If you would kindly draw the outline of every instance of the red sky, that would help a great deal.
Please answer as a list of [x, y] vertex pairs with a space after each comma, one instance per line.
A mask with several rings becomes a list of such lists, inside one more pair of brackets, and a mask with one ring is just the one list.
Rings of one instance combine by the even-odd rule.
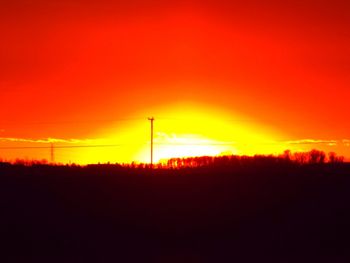
[[[178, 104], [186, 106], [191, 116], [191, 109], [197, 112], [225, 112], [224, 120], [238, 126], [247, 124], [266, 128], [280, 135], [276, 138], [271, 135], [269, 139], [298, 142], [307, 139], [311, 147], [333, 150], [350, 157], [350, 150], [348, 145], [350, 126], [348, 122], [350, 94], [350, 4], [346, 1], [169, 1], [129, 1], [121, 3], [114, 1], [55, 1], [0, 1], [0, 99], [0, 135], [3, 145], [8, 146], [8, 138], [37, 140], [50, 138], [83, 140], [101, 138], [109, 132], [136, 129], [131, 122], [139, 120], [148, 124], [146, 118], [154, 113], [156, 118], [183, 118], [176, 115]], [[7, 158], [17, 155], [3, 150], [0, 157]], [[189, 127], [188, 134], [195, 134]], [[169, 132], [179, 135], [177, 130]]]

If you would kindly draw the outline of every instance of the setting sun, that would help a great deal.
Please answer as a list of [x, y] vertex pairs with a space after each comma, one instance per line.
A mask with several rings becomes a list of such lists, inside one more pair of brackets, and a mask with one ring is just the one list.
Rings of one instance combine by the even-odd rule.
[[[229, 114], [212, 109], [208, 106], [190, 103], [181, 103], [170, 106], [151, 109], [149, 114], [155, 116], [154, 127], [154, 161], [157, 162], [174, 157], [205, 156], [215, 156], [225, 154], [242, 154], [251, 155], [259, 153], [280, 153], [285, 149], [285, 145], [276, 142], [279, 138], [279, 134], [261, 125], [248, 121], [243, 116]], [[150, 123], [144, 118], [125, 125], [123, 131], [118, 130], [113, 127], [107, 127], [105, 131], [96, 136], [103, 139], [93, 141], [97, 145], [110, 145], [111, 147], [100, 151], [95, 149], [84, 149], [79, 158], [84, 162], [107, 161], [129, 162], [133, 161], [146, 163], [150, 161]]]

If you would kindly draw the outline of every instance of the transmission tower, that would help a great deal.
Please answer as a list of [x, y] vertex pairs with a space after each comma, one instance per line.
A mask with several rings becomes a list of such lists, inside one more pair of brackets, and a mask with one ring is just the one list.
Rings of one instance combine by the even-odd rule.
[[153, 168], [153, 127], [154, 117], [151, 117], [147, 119], [151, 122], [151, 168]]
[[51, 162], [53, 165], [54, 161], [54, 145], [52, 142], [50, 148], [51, 158]]

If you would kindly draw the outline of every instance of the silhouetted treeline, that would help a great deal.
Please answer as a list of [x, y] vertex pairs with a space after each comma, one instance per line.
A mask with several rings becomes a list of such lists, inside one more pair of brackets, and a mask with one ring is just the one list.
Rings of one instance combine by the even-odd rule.
[[[276, 156], [274, 155], [257, 155], [253, 156], [239, 155], [211, 156], [186, 157], [184, 158], [171, 158], [164, 162], [164, 161], [153, 165], [153, 167], [158, 169], [167, 168], [188, 168], [207, 167], [212, 166], [216, 167], [221, 166], [235, 166], [243, 165], [243, 166], [255, 164], [264, 164], [268, 165], [273, 164], [283, 164], [290, 163], [302, 165], [305, 164], [322, 164], [326, 163], [335, 164], [343, 163], [345, 159], [344, 156], [340, 156], [333, 152], [329, 152], [328, 155], [323, 151], [314, 149], [307, 152], [295, 152], [293, 153], [289, 150], [284, 151], [284, 153]], [[52, 165], [46, 159], [40, 160], [17, 159], [11, 162], [5, 162], [0, 159], [0, 163], [9, 163], [17, 165], [29, 166], [46, 165]], [[133, 163], [119, 164], [114, 164], [115, 166], [129, 168], [146, 169], [150, 169], [151, 165], [147, 163], [141, 163], [131, 162]], [[65, 166], [80, 166], [73, 163]], [[104, 165], [111, 165], [109, 163]], [[54, 165], [60, 165], [59, 163]], [[88, 166], [94, 166], [93, 164]]]
[[287, 150], [281, 155], [276, 156], [270, 155], [241, 156], [240, 155], [222, 156], [203, 156], [199, 157], [177, 158], [172, 158], [167, 161], [166, 165], [160, 166], [163, 167], [174, 168], [193, 167], [224, 166], [250, 165], [257, 164], [281, 164], [292, 163], [301, 165], [304, 164], [317, 164], [330, 163], [335, 164], [344, 162], [344, 156], [339, 156], [334, 152], [330, 152], [327, 159], [325, 152], [318, 150], [314, 149], [308, 152], [297, 152], [293, 153], [289, 150]]

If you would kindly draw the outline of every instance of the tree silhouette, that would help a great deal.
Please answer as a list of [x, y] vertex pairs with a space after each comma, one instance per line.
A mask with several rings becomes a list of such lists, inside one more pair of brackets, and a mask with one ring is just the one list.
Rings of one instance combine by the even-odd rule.
[[342, 156], [336, 156], [338, 155], [334, 152], [329, 152], [328, 155], [328, 159], [329, 163], [343, 163], [344, 161], [344, 157]]
[[315, 164], [320, 163], [325, 163], [326, 158], [326, 154], [322, 151], [321, 151], [314, 149], [309, 152], [309, 163]]

